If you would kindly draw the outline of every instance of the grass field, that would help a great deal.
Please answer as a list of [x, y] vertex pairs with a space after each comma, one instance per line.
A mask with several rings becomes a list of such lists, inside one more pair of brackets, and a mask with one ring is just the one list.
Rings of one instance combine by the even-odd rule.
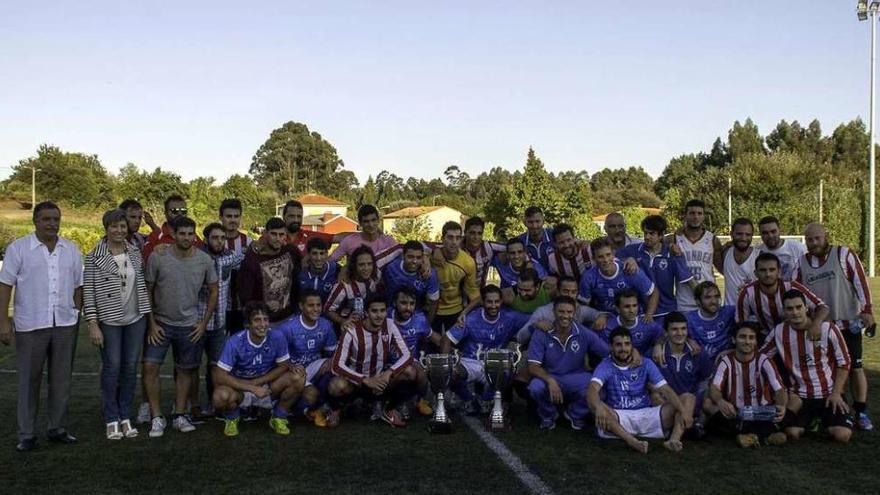
[[[0, 348], [0, 416], [0, 492], [5, 493], [33, 492], [106, 493], [174, 492], [179, 493], [529, 493], [513, 474], [461, 421], [454, 435], [433, 437], [425, 431], [425, 420], [418, 419], [400, 431], [361, 420], [347, 420], [339, 429], [327, 431], [299, 422], [289, 438], [276, 437], [264, 422], [243, 424], [239, 438], [223, 438], [221, 423], [212, 421], [185, 435], [169, 430], [162, 439], [148, 439], [143, 429], [140, 438], [110, 443], [104, 439], [98, 388], [99, 355], [82, 332], [76, 360], [71, 409], [70, 429], [81, 441], [75, 446], [53, 446], [41, 438], [38, 449], [27, 454], [17, 454], [15, 408], [16, 380], [13, 349]], [[536, 422], [525, 416], [523, 404], [516, 404], [513, 431], [495, 435], [556, 493], [624, 493], [628, 491], [747, 493], [779, 491], [825, 493], [874, 493], [880, 444], [878, 433], [856, 433], [850, 446], [835, 446], [821, 438], [809, 438], [787, 446], [742, 451], [725, 438], [686, 443], [683, 453], [667, 453], [658, 442], [652, 442], [648, 456], [637, 455], [618, 441], [599, 441], [592, 432], [574, 432], [564, 423], [548, 434], [539, 433]], [[876, 421], [880, 417], [880, 343], [865, 339], [865, 362], [871, 385], [870, 411]], [[171, 380], [163, 380], [165, 404], [170, 404]], [[876, 304], [880, 290], [880, 278], [871, 280]], [[46, 428], [42, 413], [40, 428]]]

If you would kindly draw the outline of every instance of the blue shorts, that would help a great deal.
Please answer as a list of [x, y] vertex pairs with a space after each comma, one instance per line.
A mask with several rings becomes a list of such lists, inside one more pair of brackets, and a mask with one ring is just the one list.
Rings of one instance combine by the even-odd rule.
[[177, 368], [184, 370], [191, 370], [198, 369], [201, 363], [201, 353], [203, 348], [201, 342], [190, 342], [189, 334], [193, 331], [195, 327], [180, 327], [157, 322], [164, 331], [165, 336], [161, 344], [157, 345], [147, 344], [144, 351], [144, 362], [162, 365], [169, 347], [172, 348], [174, 363]]

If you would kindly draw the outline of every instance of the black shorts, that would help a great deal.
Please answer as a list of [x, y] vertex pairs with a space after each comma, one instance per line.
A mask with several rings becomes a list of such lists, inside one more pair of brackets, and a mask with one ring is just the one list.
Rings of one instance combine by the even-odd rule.
[[442, 336], [443, 335], [456, 324], [458, 318], [460, 313], [457, 313], [449, 315], [435, 315], [431, 325], [433, 331], [438, 333]]
[[762, 440], [772, 434], [783, 430], [785, 421], [779, 423], [762, 421], [743, 421], [737, 418], [728, 419], [719, 412], [717, 412], [707, 421], [707, 429], [713, 433], [725, 436], [729, 436], [741, 434], [755, 434]]
[[795, 415], [794, 422], [794, 426], [807, 429], [810, 429], [815, 421], [820, 421], [823, 428], [840, 427], [853, 428], [853, 419], [851, 415], [832, 411], [831, 407], [826, 407], [825, 403], [825, 399], [807, 399], [801, 398], [802, 403], [802, 407]]
[[851, 369], [855, 369], [862, 368], [862, 341], [863, 339], [862, 332], [854, 333], [848, 330], [842, 329], [843, 337], [849, 351], [851, 362]]

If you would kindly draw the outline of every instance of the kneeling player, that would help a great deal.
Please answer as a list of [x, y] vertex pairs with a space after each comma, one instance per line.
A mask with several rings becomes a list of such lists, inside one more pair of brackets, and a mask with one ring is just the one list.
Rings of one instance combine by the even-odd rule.
[[277, 325], [276, 329], [285, 336], [290, 356], [290, 362], [293, 367], [299, 366], [304, 368], [306, 374], [305, 388], [302, 395], [306, 417], [312, 420], [317, 427], [333, 427], [338, 424], [328, 421], [324, 411], [319, 408], [322, 394], [324, 394], [331, 378], [330, 369], [330, 361], [326, 356], [330, 356], [336, 351], [337, 339], [332, 323], [321, 316], [322, 304], [320, 293], [312, 288], [301, 289], [299, 300], [300, 314], [291, 317]]
[[[663, 321], [665, 336], [665, 342], [662, 347], [664, 358], [662, 362], [656, 362], [667, 382], [676, 393], [685, 408], [694, 412], [697, 416], [694, 426], [694, 434], [697, 438], [702, 437], [702, 423], [700, 419], [702, 408], [703, 397], [705, 393], [706, 383], [712, 372], [712, 364], [705, 352], [697, 352], [688, 341], [689, 331], [686, 317], [676, 310], [667, 314]], [[680, 441], [683, 433], [676, 424], [670, 436], [671, 440]], [[654, 404], [663, 404], [663, 399], [655, 394]]]
[[[737, 443], [743, 447], [757, 447], [762, 440], [771, 445], [780, 445], [785, 443], [786, 437], [782, 430], [782, 421], [785, 415], [788, 395], [772, 360], [765, 355], [756, 352], [760, 328], [755, 322], [740, 322], [735, 324], [730, 333], [735, 341], [735, 351], [721, 357], [709, 387], [709, 397], [704, 406], [706, 413], [710, 415], [709, 427], [717, 432], [736, 435]], [[743, 421], [740, 417], [741, 410], [746, 406], [764, 406], [772, 404], [776, 406], [777, 413], [773, 421]]]
[[[648, 453], [648, 443], [636, 437], [661, 438], [677, 423], [682, 430], [690, 427], [693, 421], [692, 410], [685, 409], [676, 393], [666, 382], [656, 365], [651, 360], [644, 360], [638, 364], [634, 363], [633, 348], [629, 331], [623, 327], [617, 327], [610, 336], [611, 356], [602, 361], [594, 372], [588, 388], [588, 403], [596, 418], [597, 434], [603, 438], [621, 438], [632, 448], [642, 453]], [[658, 390], [667, 403], [661, 406], [651, 406], [650, 387]], [[663, 443], [666, 448], [673, 451], [681, 450], [682, 442], [671, 439]], [[601, 399], [600, 392], [605, 388], [605, 402]]]
[[533, 376], [528, 386], [531, 397], [535, 400], [541, 421], [540, 428], [546, 431], [555, 428], [559, 406], [568, 405], [562, 414], [569, 420], [573, 430], [582, 430], [588, 411], [586, 400], [586, 389], [590, 379], [590, 374], [585, 368], [589, 355], [605, 358], [609, 352], [608, 346], [594, 331], [586, 329], [573, 321], [576, 308], [575, 298], [559, 296], [553, 301], [555, 318], [552, 329], [548, 332], [540, 331], [535, 332], [528, 349], [529, 370]]
[[776, 326], [769, 335], [761, 351], [772, 358], [778, 353], [791, 381], [792, 393], [789, 398], [788, 409], [796, 415], [793, 425], [786, 425], [786, 433], [790, 439], [798, 439], [816, 422], [821, 423], [836, 442], [847, 443], [852, 435], [853, 420], [846, 402], [842, 397], [851, 364], [847, 346], [840, 330], [835, 324], [824, 321], [820, 324], [817, 334], [813, 336], [814, 324], [807, 311], [807, 299], [803, 292], [791, 288], [782, 295], [785, 322]]
[[287, 417], [291, 407], [299, 397], [304, 387], [305, 373], [301, 367], [291, 373], [288, 363], [289, 359], [287, 343], [282, 333], [269, 330], [269, 308], [264, 302], [251, 302], [244, 308], [248, 328], [230, 337], [226, 343], [214, 371], [215, 388], [212, 399], [215, 409], [223, 414], [225, 424], [224, 435], [237, 436], [241, 408], [253, 406], [273, 408], [269, 425], [277, 434], [286, 435], [290, 433]]
[[401, 401], [411, 397], [414, 391], [415, 371], [412, 365], [412, 358], [405, 341], [393, 320], [387, 318], [386, 301], [381, 295], [375, 293], [368, 296], [364, 304], [366, 316], [345, 330], [332, 360], [332, 370], [335, 375], [328, 387], [328, 401], [331, 406], [331, 416], [338, 417], [342, 401], [359, 397], [369, 400], [375, 400], [375, 418], [384, 420], [393, 427], [402, 427], [407, 425], [396, 408]]
[[461, 360], [454, 370], [452, 388], [464, 403], [465, 412], [473, 412], [473, 397], [468, 387], [479, 383], [483, 388], [482, 400], [479, 405], [483, 412], [488, 412], [491, 406], [491, 398], [494, 393], [486, 378], [480, 352], [498, 348], [505, 348], [518, 328], [519, 314], [502, 307], [502, 292], [498, 286], [490, 284], [481, 289], [482, 309], [471, 311], [466, 317], [463, 325], [456, 325], [447, 332], [441, 345], [441, 352], [447, 354], [451, 352], [453, 345], [461, 350]]
[[[393, 302], [393, 307], [389, 309], [389, 317], [399, 329], [414, 360], [413, 364], [417, 392], [415, 393], [416, 407], [420, 414], [427, 416], [433, 415], [433, 409], [425, 398], [427, 391], [428, 383], [427, 376], [416, 358], [421, 355], [423, 345], [429, 343], [436, 348], [440, 345], [441, 339], [440, 335], [432, 330], [431, 326], [425, 314], [417, 309], [417, 294], [412, 288], [404, 286], [399, 288], [394, 295]], [[407, 401], [401, 404], [399, 409], [404, 419], [408, 421], [409, 409]]]

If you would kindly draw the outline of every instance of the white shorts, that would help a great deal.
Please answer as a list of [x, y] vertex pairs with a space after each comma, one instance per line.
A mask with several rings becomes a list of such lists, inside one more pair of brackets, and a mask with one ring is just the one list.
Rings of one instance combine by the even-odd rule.
[[483, 363], [479, 359], [467, 358], [461, 357], [460, 363], [467, 373], [467, 383], [474, 383], [476, 382], [486, 384], [486, 381]]
[[[272, 409], [274, 404], [271, 394], [263, 398], [259, 398], [251, 392], [244, 392], [242, 401], [238, 407], [242, 409], [250, 407], [256, 407], [266, 409]], [[265, 384], [261, 386], [267, 390], [270, 388], [268, 384]]]
[[314, 361], [306, 366], [306, 386], [313, 385], [312, 381], [316, 376], [318, 372], [323, 365], [327, 360], [327, 358], [322, 358]]
[[[614, 409], [624, 430], [636, 437], [651, 438], [665, 438], [665, 434], [662, 426], [661, 412], [662, 406], [655, 406], [646, 408], [630, 410], [618, 409]], [[611, 433], [597, 428], [598, 437], [611, 439], [619, 437]]]

